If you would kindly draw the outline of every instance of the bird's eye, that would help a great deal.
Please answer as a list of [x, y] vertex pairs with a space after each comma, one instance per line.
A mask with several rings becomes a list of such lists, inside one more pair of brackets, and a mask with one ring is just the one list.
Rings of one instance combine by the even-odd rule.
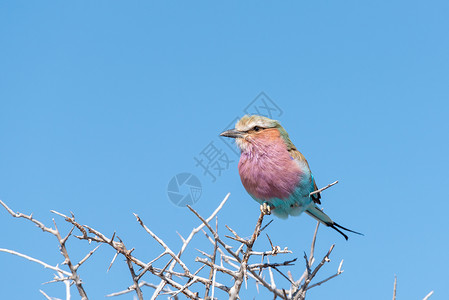
[[257, 132], [258, 131], [262, 130], [262, 128], [258, 126], [256, 126], [252, 129]]

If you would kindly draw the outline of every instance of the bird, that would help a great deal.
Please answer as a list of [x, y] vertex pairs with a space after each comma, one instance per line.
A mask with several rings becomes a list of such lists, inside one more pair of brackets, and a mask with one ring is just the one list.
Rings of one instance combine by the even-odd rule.
[[234, 138], [238, 147], [241, 151], [238, 169], [242, 184], [251, 197], [259, 203], [261, 212], [268, 215], [272, 213], [279, 218], [285, 219], [289, 216], [298, 216], [304, 212], [323, 224], [337, 231], [348, 241], [348, 236], [342, 230], [361, 235], [360, 233], [344, 227], [336, 223], [317, 206], [321, 203], [321, 193], [311, 193], [318, 190], [314, 177], [311, 171], [307, 160], [291, 141], [287, 132], [278, 121], [259, 115], [246, 115], [237, 121], [234, 129], [223, 131], [220, 136]]

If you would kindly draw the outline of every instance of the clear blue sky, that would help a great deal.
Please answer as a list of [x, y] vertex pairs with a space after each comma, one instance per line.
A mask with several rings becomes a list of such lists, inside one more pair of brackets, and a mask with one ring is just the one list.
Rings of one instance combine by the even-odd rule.
[[[237, 173], [237, 156], [218, 138], [218, 134], [262, 91], [282, 109], [279, 118], [296, 145], [307, 157], [319, 187], [338, 179], [340, 183], [323, 194], [322, 202], [326, 212], [342, 225], [365, 233], [364, 237], [351, 235], [348, 243], [332, 230], [322, 227], [318, 235], [317, 255], [323, 255], [332, 243], [336, 243], [331, 262], [319, 275], [319, 279], [333, 273], [342, 258], [345, 272], [338, 278], [310, 291], [309, 299], [391, 299], [394, 274], [398, 275], [398, 299], [421, 299], [431, 290], [436, 291], [431, 299], [448, 299], [449, 240], [447, 214], [449, 207], [449, 138], [449, 2], [442, 1], [256, 1], [217, 3], [208, 2], [78, 1], [69, 4], [50, 1], [1, 1], [0, 7], [0, 198], [15, 210], [30, 213], [50, 227], [53, 216], [49, 211], [74, 212], [81, 223], [90, 225], [110, 235], [116, 231], [143, 261], [155, 257], [160, 248], [138, 225], [132, 213], [137, 212], [151, 229], [175, 249], [180, 243], [176, 230], [186, 236], [199, 221], [186, 209], [175, 206], [167, 197], [167, 184], [179, 172], [194, 173], [202, 183], [202, 196], [194, 207], [204, 215], [209, 214], [229, 191], [232, 197], [219, 216], [220, 225], [228, 224], [245, 236], [252, 231], [260, 208], [245, 192]], [[0, 281], [1, 299], [40, 299], [39, 288], [56, 297], [64, 297], [62, 285], [40, 285], [52, 279], [52, 272], [20, 258], [0, 252]], [[25, 220], [14, 219], [0, 209], [0, 247], [13, 249], [36, 257], [54, 265], [62, 262], [54, 237], [44, 233]], [[105, 294], [125, 288], [132, 282], [122, 258], [106, 273], [113, 251], [103, 246], [80, 271], [91, 299], [102, 299]], [[289, 247], [301, 261], [292, 269], [297, 277], [303, 271], [302, 252], [308, 251], [315, 223], [309, 216], [277, 220], [267, 230], [275, 244]], [[195, 160], [211, 141], [233, 160], [214, 182], [197, 167]], [[74, 240], [68, 246], [77, 260], [93, 247]], [[192, 247], [207, 250], [209, 246], [200, 236]], [[265, 299], [251, 288], [244, 298]], [[198, 255], [193, 250], [185, 259]], [[68, 229], [57, 217], [61, 229]], [[262, 238], [259, 245], [265, 247], [266, 239]]]

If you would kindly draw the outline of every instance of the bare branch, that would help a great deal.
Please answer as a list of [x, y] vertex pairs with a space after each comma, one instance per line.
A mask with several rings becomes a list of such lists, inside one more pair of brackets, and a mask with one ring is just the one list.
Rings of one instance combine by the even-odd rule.
[[[274, 289], [276, 289], [276, 285], [275, 283], [273, 274], [272, 269], [271, 267], [268, 267], [268, 269], [270, 277], [271, 287]], [[270, 264], [269, 262], [269, 258], [267, 257], [268, 264]]]
[[55, 221], [53, 220], [55, 227], [55, 234], [54, 234], [57, 238], [60, 245], [60, 251], [63, 256], [64, 256], [65, 260], [64, 259], [64, 264], [67, 264], [72, 274], [72, 279], [75, 284], [82, 299], [83, 300], [87, 300], [88, 298], [83, 286], [80, 278], [75, 267], [73, 265], [71, 261], [66, 247], [65, 244], [73, 229], [73, 228], [65, 238], [62, 238], [59, 231]]
[[263, 252], [251, 251], [250, 254], [251, 256], [255, 255], [260, 256], [275, 256], [278, 254], [290, 254], [293, 252], [287, 249], [289, 248], [286, 247], [282, 250], [279, 249], [279, 246], [276, 247], [273, 248], [275, 249], [268, 251]]
[[430, 297], [431, 296], [433, 295], [434, 291], [432, 291], [428, 293], [423, 299], [424, 300], [428, 300]]
[[325, 190], [338, 183], [338, 180], [334, 182], [329, 184], [326, 186], [310, 193], [309, 196], [311, 196], [315, 194], [319, 193]]
[[[189, 235], [183, 242], [183, 244], [178, 254], [178, 258], [180, 258], [182, 254], [185, 250], [187, 246], [196, 234], [205, 226], [204, 221], [203, 224], [201, 224], [197, 227], [193, 229]], [[207, 223], [211, 221], [218, 213], [222, 208], [227, 201], [230, 195], [230, 193], [228, 193], [225, 197], [220, 204], [210, 216], [206, 219]], [[164, 287], [166, 283], [165, 281], [161, 281], [152, 296], [151, 299], [152, 300], [156, 299], [157, 295], [161, 292]], [[175, 266], [177, 261], [173, 261], [170, 266], [169, 268], [170, 272]]]
[[308, 274], [306, 279], [304, 283], [299, 290], [295, 293], [294, 300], [301, 300], [305, 299], [305, 295], [307, 290], [307, 288], [311, 281], [315, 276], [320, 269], [324, 264], [326, 262], [330, 261], [329, 257], [335, 245], [332, 245], [329, 250], [320, 263], [312, 272]]
[[39, 291], [46, 299], [51, 300], [61, 300], [61, 299], [48, 296], [44, 291], [40, 290]]
[[310, 286], [306, 289], [308, 290], [314, 287], [319, 286], [328, 281], [338, 276], [344, 272], [341, 268], [343, 263], [343, 259], [340, 263], [339, 267], [336, 273], [323, 280], [316, 283], [312, 285], [308, 285]]
[[120, 252], [116, 251], [115, 255], [114, 255], [112, 260], [107, 270], [108, 273], [111, 268], [117, 257], [119, 253]]
[[62, 279], [65, 279], [64, 275], [60, 272], [58, 272], [58, 277], [59, 279], [63, 280], [64, 285], [65, 285], [66, 293], [66, 300], [70, 300], [71, 298], [71, 292], [70, 288], [71, 286], [71, 282], [68, 280], [64, 280]]
[[316, 240], [317, 236], [317, 234], [319, 227], [320, 223], [318, 220], [317, 223], [314, 233], [314, 235], [312, 241], [310, 254], [309, 259], [309, 265], [312, 265], [314, 262], [314, 253]]
[[[261, 231], [261, 225], [264, 217], [264, 213], [262, 211], [256, 224], [256, 226], [251, 238], [247, 243], [247, 248], [240, 263], [240, 268], [236, 279], [234, 285], [231, 289], [229, 294], [229, 298], [234, 300], [238, 298], [238, 295], [245, 276], [247, 270], [247, 266], [251, 251], [254, 244]], [[271, 291], [278, 297], [283, 298], [283, 295], [280, 293], [264, 280], [257, 274], [253, 270], [249, 270], [257, 279], [261, 283]], [[240, 259], [237, 257], [238, 261]]]
[[[318, 222], [313, 236], [309, 259], [305, 253], [306, 270], [301, 278], [296, 283], [287, 267], [291, 266], [297, 258], [270, 262], [270, 258], [292, 253], [286, 246], [283, 250], [280, 246], [275, 245], [267, 233], [270, 250], [254, 250], [256, 242], [261, 233], [272, 221], [263, 226], [264, 214], [260, 214], [250, 237], [244, 238], [229, 226], [225, 225], [232, 235], [225, 237], [231, 238], [225, 242], [219, 234], [217, 214], [229, 198], [229, 193], [213, 213], [206, 219], [190, 206], [187, 207], [200, 219], [201, 224], [193, 229], [186, 239], [178, 233], [183, 244], [179, 250], [172, 249], [146, 225], [138, 215], [134, 214], [141, 227], [164, 249], [154, 258], [145, 262], [138, 259], [133, 253], [134, 248], [128, 250], [123, 241], [115, 233], [110, 238], [99, 231], [87, 225], [82, 225], [76, 221], [73, 212], [70, 217], [55, 211], [51, 211], [61, 217], [73, 226], [63, 238], [54, 220], [54, 229], [45, 227], [42, 223], [29, 216], [19, 213], [15, 213], [1, 201], [1, 203], [12, 217], [23, 218], [31, 221], [44, 231], [51, 233], [58, 239], [61, 253], [65, 259], [63, 264], [67, 264], [70, 272], [65, 271], [57, 266], [53, 267], [40, 261], [14, 251], [5, 249], [0, 250], [26, 258], [39, 263], [45, 267], [55, 270], [57, 274], [51, 282], [63, 282], [66, 287], [66, 299], [70, 299], [70, 285], [75, 284], [82, 299], [87, 299], [77, 271], [96, 251], [101, 244], [107, 244], [116, 252], [109, 266], [109, 270], [119, 254], [124, 256], [132, 278], [132, 285], [119, 292], [112, 293], [106, 296], [116, 296], [136, 291], [138, 299], [143, 299], [143, 292], [142, 287], [147, 286], [155, 289], [150, 299], [155, 299], [161, 295], [167, 295], [172, 299], [177, 300], [181, 294], [190, 299], [201, 299], [199, 286], [204, 288], [204, 299], [215, 299], [216, 289], [226, 293], [230, 299], [241, 299], [240, 293], [243, 283], [255, 282], [257, 290], [264, 288], [272, 293], [272, 297], [287, 300], [304, 299], [307, 291], [312, 288], [320, 285], [341, 274], [342, 260], [336, 273], [329, 277], [316, 283], [311, 282], [322, 266], [328, 261], [333, 245], [321, 262], [313, 269], [316, 239], [319, 226]], [[202, 231], [213, 246], [213, 250], [205, 251], [197, 249], [205, 258], [197, 257], [195, 261], [201, 263], [195, 272], [191, 272], [188, 267], [180, 258], [198, 231]], [[72, 235], [79, 239], [99, 244], [75, 265], [71, 261], [65, 244]], [[148, 283], [141, 280], [146, 273], [150, 276], [155, 276], [160, 280], [159, 284]], [[233, 280], [232, 286], [226, 286], [220, 283], [221, 275]], [[286, 279], [290, 288], [284, 289], [277, 280], [281, 276]], [[215, 229], [208, 223], [215, 217]], [[166, 255], [170, 255], [168, 262], [160, 259]], [[262, 275], [264, 270], [270, 278], [266, 280]], [[259, 263], [253, 263], [254, 257], [258, 257]], [[203, 230], [204, 226], [212, 234], [210, 235]], [[317, 191], [323, 191], [337, 182]], [[73, 233], [76, 228], [81, 234]], [[137, 274], [135, 270], [136, 266], [140, 268]], [[174, 268], [179, 264], [179, 271]], [[283, 268], [287, 268], [284, 275]], [[53, 299], [47, 295], [47, 299]]]
[[216, 265], [209, 261], [209, 260], [197, 257], [195, 260], [196, 262], [200, 262], [211, 267], [211, 268], [229, 275], [235, 278], [236, 276], [237, 278], [237, 273], [230, 270], [226, 268]]
[[183, 268], [187, 275], [188, 273], [189, 275], [189, 270], [188, 268], [170, 248], [164, 243], [162, 239], [161, 239], [148, 228], [137, 214], [133, 213], [139, 223], [145, 230], [148, 233], [163, 247], [164, 247], [165, 251], [166, 252], [171, 255], [176, 262]]
[[13, 212], [1, 199], [0, 202], [0, 203], [11, 215], [12, 216], [16, 218], [24, 218], [34, 223], [41, 229], [46, 232], [48, 232], [54, 235], [56, 234], [56, 231], [54, 229], [46, 227], [39, 221], [33, 218], [32, 219], [32, 214], [28, 215], [23, 214], [18, 212], [18, 213]]
[[[212, 290], [213, 288], [212, 294], [212, 298], [213, 300], [214, 288], [215, 281], [216, 269], [213, 267], [211, 267], [211, 269], [209, 273], [209, 280], [213, 279], [212, 280]], [[212, 256], [210, 256], [211, 258], [211, 262], [214, 266], [215, 265], [216, 257], [218, 246], [218, 244], [216, 240], [214, 242], [214, 247]], [[207, 299], [209, 295], [210, 287], [211, 286], [207, 284], [206, 287], [205, 294], [204, 298]], [[215, 225], [215, 229], [218, 233], [218, 218], [216, 215], [215, 220], [216, 220]]]
[[130, 259], [127, 259], [127, 264], [132, 277], [133, 283], [134, 281], [133, 289], [135, 290], [139, 300], [143, 300], [143, 294], [140, 288], [137, 277], [134, 270], [132, 263]]
[[71, 276], [72, 274], [57, 267], [52, 266], [44, 262], [34, 258], [18, 252], [17, 251], [1, 248], [0, 247], [0, 252], [3, 252], [12, 254], [26, 259], [40, 264], [46, 268], [51, 269], [55, 271], [60, 272], [67, 276]]
[[[123, 295], [134, 291], [133, 286], [130, 286], [125, 290], [118, 292], [112, 293], [105, 296], [107, 297], [111, 297]], [[139, 287], [147, 286], [153, 288], [157, 288], [157, 286], [153, 284], [145, 282], [146, 281], [142, 281], [139, 283]], [[171, 291], [167, 289], [164, 289], [163, 292], [167, 293], [171, 293]]]
[[396, 300], [396, 296], [397, 284], [397, 277], [395, 274], [394, 283], [393, 296], [393, 300]]
[[76, 270], [86, 261], [87, 261], [87, 259], [91, 257], [94, 252], [102, 245], [100, 243], [99, 245], [87, 254], [78, 264], [74, 266], [75, 271]]

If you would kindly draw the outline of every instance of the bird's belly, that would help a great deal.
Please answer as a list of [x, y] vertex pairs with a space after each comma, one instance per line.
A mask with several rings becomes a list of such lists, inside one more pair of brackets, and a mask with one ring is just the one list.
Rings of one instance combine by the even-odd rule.
[[311, 181], [305, 177], [310, 176], [300, 170], [297, 164], [291, 160], [291, 164], [286, 167], [276, 163], [264, 164], [258, 166], [247, 162], [245, 163], [240, 163], [239, 170], [242, 183], [249, 194], [257, 200], [263, 201], [267, 201], [274, 198], [281, 199], [287, 199], [297, 194], [299, 188], [300, 190], [303, 182]]
[[[241, 176], [242, 183], [249, 194], [260, 204], [267, 202], [271, 207], [274, 214], [279, 217], [285, 219], [290, 215], [297, 216], [306, 210], [312, 203], [311, 197], [309, 196], [311, 183], [304, 185], [307, 181], [307, 175], [303, 176], [292, 174], [288, 174], [292, 177], [287, 177], [285, 172], [277, 175], [278, 177], [274, 179], [272, 178], [271, 173], [266, 174], [267, 170], [259, 170], [258, 176]], [[295, 180], [288, 181], [286, 178], [290, 179], [294, 178]], [[277, 179], [281, 177], [281, 181]]]

